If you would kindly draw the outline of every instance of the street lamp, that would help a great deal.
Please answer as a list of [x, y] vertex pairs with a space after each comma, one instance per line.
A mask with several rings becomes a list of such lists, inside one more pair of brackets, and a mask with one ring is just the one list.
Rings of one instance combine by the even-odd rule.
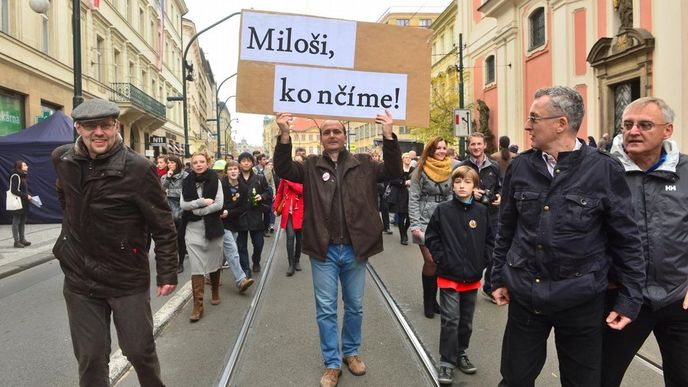
[[[220, 147], [221, 143], [220, 136], [220, 116], [219, 93], [220, 89], [224, 84], [226, 82], [238, 74], [234, 73], [223, 80], [220, 84], [216, 89], [215, 97], [216, 105], [216, 127], [217, 131], [216, 135], [217, 139], [217, 152], [216, 156], [219, 160], [220, 156]], [[225, 101], [225, 105], [227, 100], [234, 96], [230, 96]]]
[[[80, 105], [84, 99], [82, 93], [82, 79], [81, 56], [81, 41], [80, 16], [81, 0], [72, 0], [72, 20], [73, 54], [73, 68], [74, 82], [73, 109]], [[50, 0], [30, 0], [30, 6], [33, 11], [42, 14], [47, 12], [50, 6]], [[73, 134], [75, 140], [77, 136], [75, 128]]]
[[[182, 86], [183, 118], [185, 149], [185, 157], [189, 157], [188, 127], [187, 98], [187, 88], [186, 84], [187, 78], [187, 67], [192, 69], [192, 66], [186, 62], [186, 58], [189, 50], [192, 44], [200, 35], [221, 23], [233, 17], [241, 14], [241, 12], [235, 12], [223, 18], [197, 33], [189, 40], [183, 54], [182, 61], [182, 80], [183, 88]], [[72, 0], [76, 2], [81, 0]]]

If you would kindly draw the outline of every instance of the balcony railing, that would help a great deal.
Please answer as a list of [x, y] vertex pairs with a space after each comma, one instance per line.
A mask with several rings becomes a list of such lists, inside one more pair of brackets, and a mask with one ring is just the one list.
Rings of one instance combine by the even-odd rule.
[[130, 83], [111, 83], [111, 87], [110, 100], [114, 102], [127, 102], [155, 116], [164, 120], [166, 119], [166, 110], [164, 105]]

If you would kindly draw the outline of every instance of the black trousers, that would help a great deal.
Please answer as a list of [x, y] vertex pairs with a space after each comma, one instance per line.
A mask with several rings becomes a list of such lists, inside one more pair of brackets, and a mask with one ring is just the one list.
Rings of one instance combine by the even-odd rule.
[[440, 341], [439, 345], [441, 358], [440, 361], [442, 366], [446, 366], [454, 368], [458, 365], [458, 356], [466, 351], [469, 345], [472, 332], [472, 325], [476, 302], [477, 294], [477, 290], [462, 292], [458, 292], [452, 289], [446, 289], [442, 288], [440, 292], [441, 324]]
[[288, 260], [290, 264], [300, 259], [301, 250], [302, 242], [302, 233], [301, 229], [294, 229], [292, 220], [292, 216], [290, 213], [287, 221], [286, 234], [286, 243]]
[[74, 293], [65, 285], [63, 289], [67, 310], [73, 347], [79, 366], [79, 382], [81, 387], [109, 387], [109, 358], [111, 350], [110, 317], [112, 315], [122, 353], [126, 356], [134, 368], [141, 386], [164, 386], [161, 380], [160, 369], [153, 332], [153, 320], [150, 304], [150, 295], [148, 291], [128, 296], [113, 298], [96, 298]]
[[562, 386], [590, 387], [599, 385], [601, 372], [602, 333], [604, 320], [605, 295], [603, 293], [593, 299], [578, 306], [551, 314], [536, 314], [520, 304], [512, 297], [509, 307], [507, 324], [502, 345], [501, 372], [503, 379], [498, 385], [504, 387], [532, 387], [546, 360], [547, 341], [550, 331], [554, 328], [555, 340], [559, 362]]
[[[619, 386], [630, 363], [651, 332], [653, 333], [658, 343], [662, 357], [662, 362], [665, 385], [669, 387], [683, 387], [688, 386], [688, 312], [682, 308], [683, 299], [662, 308], [654, 311], [647, 305], [642, 306], [639, 316], [630, 324], [620, 331], [605, 328], [603, 336], [602, 386]], [[610, 310], [616, 298], [617, 290], [607, 292], [607, 306]]]
[[237, 235], [237, 247], [240, 259], [240, 263], [242, 268], [247, 274], [251, 273], [250, 267], [250, 263], [248, 259], [248, 236], [250, 232], [253, 249], [252, 259], [253, 263], [260, 263], [264, 242], [264, 230], [253, 230], [249, 231], [239, 231]]

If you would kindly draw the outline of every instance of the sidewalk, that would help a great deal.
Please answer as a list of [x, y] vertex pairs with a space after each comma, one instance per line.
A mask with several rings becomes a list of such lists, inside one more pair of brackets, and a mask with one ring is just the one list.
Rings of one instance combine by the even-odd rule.
[[25, 230], [25, 238], [33, 244], [24, 248], [13, 248], [14, 241], [12, 235], [11, 225], [0, 225], [0, 279], [4, 278], [48, 261], [54, 259], [52, 252], [52, 248], [60, 233], [61, 228], [61, 224], [27, 224]]

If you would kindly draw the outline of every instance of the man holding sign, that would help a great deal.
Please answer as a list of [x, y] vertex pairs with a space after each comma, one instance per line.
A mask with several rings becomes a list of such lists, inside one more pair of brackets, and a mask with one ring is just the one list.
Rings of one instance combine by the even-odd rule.
[[[360, 356], [362, 309], [366, 262], [369, 257], [383, 251], [382, 238], [383, 225], [377, 211], [377, 182], [399, 178], [402, 174], [401, 154], [396, 135], [392, 131], [392, 114], [387, 109], [384, 114], [378, 114], [374, 121], [383, 127], [383, 163], [375, 162], [369, 154], [351, 154], [345, 148], [347, 134], [342, 121], [326, 120], [319, 129], [323, 155], [311, 155], [302, 162], [294, 162], [291, 157], [291, 140], [290, 136], [292, 115], [288, 113], [279, 113], [276, 118], [280, 133], [274, 154], [274, 163], [277, 174], [288, 180], [303, 184], [304, 191], [303, 251], [310, 255], [316, 306], [316, 314], [320, 337], [320, 345], [326, 369], [320, 382], [320, 386], [336, 386], [341, 372], [341, 360], [345, 363], [354, 375], [364, 375], [367, 370]], [[337, 310], [338, 280], [341, 284], [345, 311], [341, 335], [342, 347], [340, 352], [338, 337]]]

